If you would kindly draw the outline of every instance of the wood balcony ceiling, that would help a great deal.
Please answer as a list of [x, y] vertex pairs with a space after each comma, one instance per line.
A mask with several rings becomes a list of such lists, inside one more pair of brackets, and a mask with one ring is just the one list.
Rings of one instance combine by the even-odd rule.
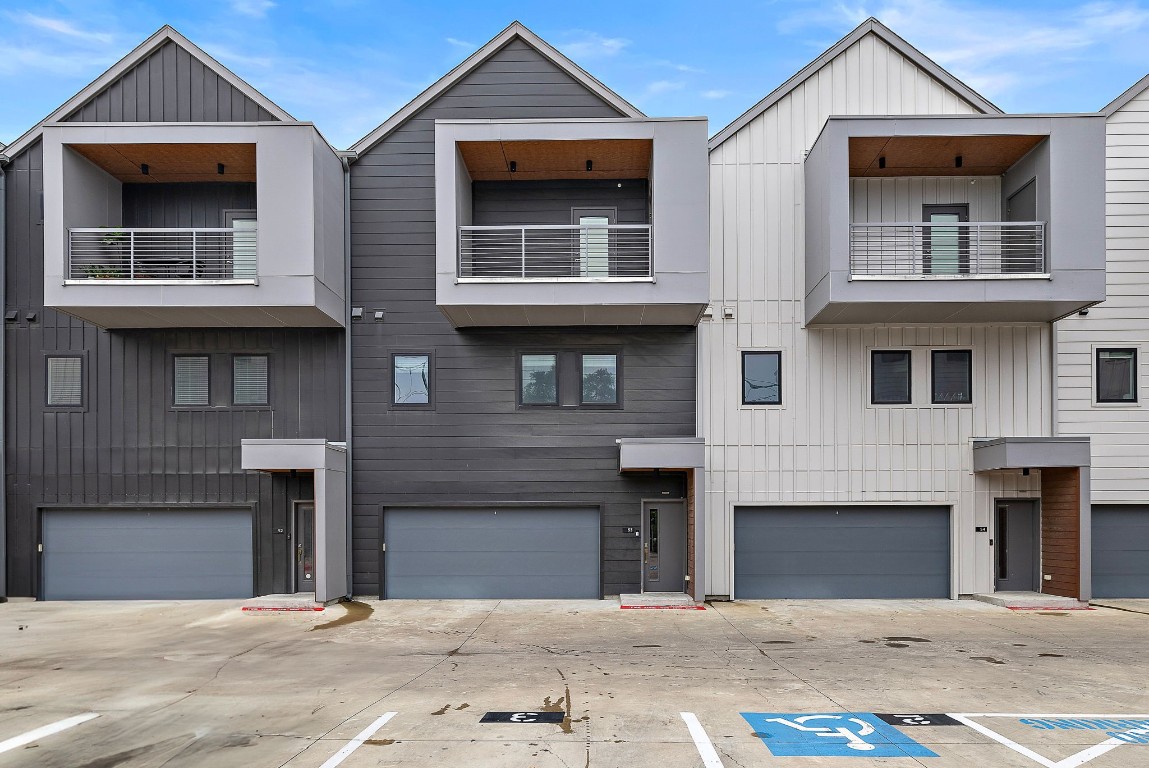
[[[256, 148], [254, 144], [72, 144], [68, 146], [123, 183], [222, 182], [256, 182]], [[142, 173], [141, 166], [148, 165], [148, 174]], [[224, 173], [220, 174], [218, 165], [223, 163]]]
[[[613, 139], [607, 140], [474, 141], [458, 141], [460, 153], [473, 181], [527, 181], [569, 179], [632, 179], [649, 177], [653, 142], [649, 139]], [[592, 162], [592, 170], [587, 171], [587, 160]], [[513, 173], [510, 169], [512, 160], [517, 168]]]
[[[982, 176], [1001, 175], [1043, 140], [1046, 136], [1018, 135], [985, 135], [981, 136], [925, 136], [849, 137], [849, 169], [851, 177], [960, 176]], [[880, 159], [885, 157], [885, 165], [881, 167]], [[955, 161], [961, 157], [961, 166]]]

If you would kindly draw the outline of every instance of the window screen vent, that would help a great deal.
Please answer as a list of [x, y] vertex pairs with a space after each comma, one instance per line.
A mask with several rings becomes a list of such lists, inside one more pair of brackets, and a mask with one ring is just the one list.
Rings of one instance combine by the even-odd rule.
[[209, 364], [209, 356], [181, 356], [174, 359], [174, 404], [178, 406], [188, 406], [209, 405], [209, 383], [210, 379]]
[[268, 405], [268, 357], [262, 355], [256, 356], [238, 355], [233, 358], [233, 401], [235, 405]]
[[83, 405], [82, 380], [82, 357], [49, 357], [48, 362], [48, 383], [47, 404], [51, 406], [79, 406]]

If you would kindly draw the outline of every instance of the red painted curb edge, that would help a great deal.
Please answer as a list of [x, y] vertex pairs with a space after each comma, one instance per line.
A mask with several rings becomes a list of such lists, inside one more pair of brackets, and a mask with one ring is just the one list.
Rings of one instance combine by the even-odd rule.
[[247, 612], [318, 612], [324, 610], [324, 606], [310, 607], [268, 607], [246, 606], [241, 608], [242, 611]]
[[1091, 611], [1096, 609], [1092, 607], [1065, 607], [1059, 606], [1041, 607], [1021, 606], [1015, 607], [1011, 606], [1007, 606], [1008, 610], [1021, 611]]
[[619, 607], [622, 609], [647, 610], [706, 610], [706, 606], [668, 605], [663, 606], [645, 605], [624, 605]]

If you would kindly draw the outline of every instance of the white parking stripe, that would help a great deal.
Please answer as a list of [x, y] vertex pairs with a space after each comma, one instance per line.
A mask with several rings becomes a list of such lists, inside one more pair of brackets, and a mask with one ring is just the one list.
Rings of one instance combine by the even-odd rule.
[[723, 768], [723, 765], [711, 741], [695, 714], [683, 711], [680, 715], [685, 722], [693, 740], [706, 768]]
[[0, 753], [8, 751], [38, 741], [43, 738], [63, 731], [98, 717], [99, 714], [89, 712], [47, 725], [6, 740], [0, 743]]
[[361, 732], [357, 736], [323, 764], [320, 768], [334, 768], [339, 765], [356, 750], [378, 730], [397, 714], [396, 712], [388, 712], [378, 718], [369, 726]]

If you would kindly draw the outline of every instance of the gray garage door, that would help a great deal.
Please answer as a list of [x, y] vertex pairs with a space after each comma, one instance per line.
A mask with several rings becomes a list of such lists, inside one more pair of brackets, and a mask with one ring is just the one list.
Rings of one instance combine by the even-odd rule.
[[43, 515], [42, 596], [48, 600], [241, 598], [253, 596], [251, 511], [245, 510], [187, 510], [133, 509], [129, 510], [47, 510]]
[[1092, 562], [1093, 596], [1105, 598], [1149, 598], [1149, 506], [1092, 506]]
[[597, 509], [573, 508], [511, 508], [459, 509], [440, 508], [436, 509], [387, 509], [384, 513], [385, 543], [385, 595], [390, 598], [600, 598], [599, 514]]
[[735, 509], [735, 597], [744, 599], [765, 598], [945, 598], [950, 596], [950, 536], [949, 507], [843, 507], [740, 507]]

